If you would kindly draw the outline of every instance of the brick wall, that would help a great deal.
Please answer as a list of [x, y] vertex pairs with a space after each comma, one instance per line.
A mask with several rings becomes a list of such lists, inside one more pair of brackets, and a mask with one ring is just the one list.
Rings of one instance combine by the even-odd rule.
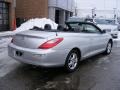
[[44, 17], [48, 17], [48, 0], [16, 0], [16, 17], [19, 18], [23, 18], [27, 19], [39, 17], [40, 18]]

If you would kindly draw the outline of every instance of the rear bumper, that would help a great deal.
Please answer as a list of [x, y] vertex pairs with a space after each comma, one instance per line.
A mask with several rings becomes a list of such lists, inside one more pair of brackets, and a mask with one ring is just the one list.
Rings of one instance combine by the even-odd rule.
[[[68, 54], [68, 50], [55, 50], [49, 49], [49, 50], [33, 49], [29, 49], [20, 47], [15, 45], [11, 43], [10, 45], [9, 43], [8, 50], [8, 55], [13, 58], [17, 60], [18, 61], [25, 63], [39, 66], [46, 67], [52, 67], [63, 66], [65, 63], [66, 58]], [[18, 51], [22, 53], [22, 55], [18, 54], [18, 56], [16, 52], [18, 52]]]

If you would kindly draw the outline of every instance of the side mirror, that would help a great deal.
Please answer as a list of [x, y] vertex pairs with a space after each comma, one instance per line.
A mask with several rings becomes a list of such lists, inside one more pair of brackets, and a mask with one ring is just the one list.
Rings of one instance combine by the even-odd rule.
[[106, 30], [102, 30], [103, 35], [105, 32], [106, 34]]

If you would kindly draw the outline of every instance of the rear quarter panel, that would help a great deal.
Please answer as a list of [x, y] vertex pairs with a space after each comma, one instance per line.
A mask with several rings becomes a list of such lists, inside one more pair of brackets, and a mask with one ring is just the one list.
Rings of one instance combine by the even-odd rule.
[[62, 42], [60, 44], [53, 48], [53, 49], [58, 50], [63, 50], [64, 53], [65, 51], [67, 56], [69, 52], [74, 48], [78, 48], [81, 52], [81, 56], [83, 56], [89, 51], [90, 39], [83, 35], [81, 35], [78, 33], [71, 33], [67, 34], [64, 34], [60, 35], [60, 33], [58, 37], [63, 37], [64, 38]]

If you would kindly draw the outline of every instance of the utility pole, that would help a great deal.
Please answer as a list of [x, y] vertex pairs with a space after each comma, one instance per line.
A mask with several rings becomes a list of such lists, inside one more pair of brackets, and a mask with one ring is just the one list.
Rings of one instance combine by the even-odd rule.
[[113, 8], [114, 18], [115, 20], [117, 16], [116, 14], [117, 8]]
[[77, 7], [75, 7], [75, 15], [76, 17], [78, 12], [77, 11]]
[[117, 21], [117, 8], [113, 8], [114, 15], [114, 19], [116, 23]]
[[96, 8], [93, 8], [92, 11], [92, 18], [95, 18], [96, 14], [95, 12]]
[[78, 13], [77, 8], [77, 0], [75, 0], [75, 15], [76, 17]]

